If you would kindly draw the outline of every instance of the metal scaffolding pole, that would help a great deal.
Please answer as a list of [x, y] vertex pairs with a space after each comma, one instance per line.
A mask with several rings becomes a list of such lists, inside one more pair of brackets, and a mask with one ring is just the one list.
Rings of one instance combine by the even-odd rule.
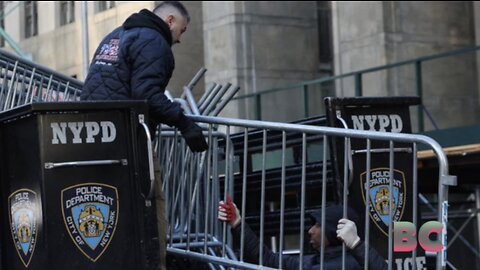
[[88, 22], [88, 18], [87, 1], [81, 1], [81, 5], [82, 37], [82, 44], [83, 66], [83, 75], [84, 79], [85, 79], [88, 73], [89, 65], [89, 41]]

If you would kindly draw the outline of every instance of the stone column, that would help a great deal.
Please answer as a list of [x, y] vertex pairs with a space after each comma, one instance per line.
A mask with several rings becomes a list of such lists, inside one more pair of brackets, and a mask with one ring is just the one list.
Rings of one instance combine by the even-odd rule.
[[[229, 82], [241, 88], [239, 95], [253, 93], [270, 88], [282, 86], [314, 78], [317, 74], [318, 64], [318, 45], [315, 2], [266, 2], [234, 1], [236, 2], [203, 2], [205, 54], [205, 63], [208, 70], [206, 80], [207, 86], [214, 82], [222, 84]], [[262, 119], [270, 120], [283, 119], [291, 120], [301, 118], [303, 114], [301, 88], [297, 90], [262, 96]], [[231, 102], [224, 110], [223, 116], [246, 118], [253, 119], [257, 117], [255, 99], [250, 99]]]
[[[334, 26], [335, 74], [342, 74], [382, 65], [391, 64], [424, 56], [446, 52], [474, 45], [473, 10], [472, 2], [421, 2], [380, 1], [376, 2], [335, 2], [332, 8]], [[475, 123], [479, 116], [475, 58], [474, 53], [424, 62], [422, 68], [423, 103], [434, 118], [439, 128], [444, 128]], [[363, 76], [363, 94], [367, 96], [396, 96], [417, 95], [415, 65], [408, 65], [383, 71], [370, 73]], [[337, 84], [337, 95], [354, 96], [354, 80], [350, 77]], [[434, 128], [432, 122], [425, 118], [426, 130]]]
[[[181, 43], [177, 44], [172, 47], [175, 59], [175, 69], [170, 82], [167, 88], [172, 91], [175, 97], [179, 97], [183, 91], [183, 86], [186, 86], [201, 67], [205, 66], [204, 57], [203, 22], [202, 7], [202, 1], [181, 1], [189, 12], [191, 19], [187, 27], [187, 31], [181, 36]], [[192, 92], [197, 99], [198, 100], [205, 90], [204, 79], [202, 79], [195, 87]]]

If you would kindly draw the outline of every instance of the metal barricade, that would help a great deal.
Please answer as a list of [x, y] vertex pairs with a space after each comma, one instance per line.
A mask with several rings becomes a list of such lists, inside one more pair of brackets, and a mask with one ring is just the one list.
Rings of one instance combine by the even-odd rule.
[[8, 110], [16, 107], [34, 102], [78, 101], [83, 84], [82, 82], [27, 60], [18, 57], [4, 50], [0, 50], [0, 111]]
[[[285, 204], [285, 192], [290, 180], [286, 174], [291, 153], [286, 142], [288, 137], [294, 134], [301, 138], [301, 182], [298, 226], [298, 266], [301, 270], [305, 254], [304, 232], [306, 227], [305, 202], [307, 195], [307, 173], [308, 155], [312, 155], [310, 147], [312, 136], [321, 137], [322, 145], [314, 150], [322, 150], [321, 194], [315, 194], [324, 213], [326, 202], [327, 192], [327, 155], [328, 143], [332, 137], [343, 137], [347, 146], [349, 138], [364, 139], [367, 145], [366, 153], [367, 157], [366, 168], [367, 176], [370, 172], [370, 155], [375, 152], [371, 147], [371, 141], [377, 140], [390, 142], [390, 155], [389, 166], [390, 172], [395, 166], [394, 151], [396, 143], [412, 143], [414, 198], [418, 195], [415, 187], [418, 183], [417, 174], [417, 144], [423, 144], [434, 151], [439, 162], [438, 219], [446, 229], [448, 206], [448, 186], [455, 184], [456, 178], [448, 174], [448, 162], [439, 144], [429, 137], [418, 135], [352, 130], [314, 126], [190, 115], [194, 121], [208, 125], [204, 133], [208, 138], [209, 148], [205, 153], [193, 154], [187, 148], [180, 135], [170, 130], [160, 131], [161, 160], [168, 213], [169, 226], [168, 237], [169, 241], [167, 250], [169, 254], [208, 262], [210, 269], [222, 269], [228, 267], [247, 269], [270, 268], [264, 262], [263, 255], [267, 225], [272, 223], [266, 219], [268, 198], [272, 196], [271, 190], [266, 195], [267, 172], [273, 162], [281, 162], [281, 182], [279, 191], [280, 204], [278, 212], [281, 220], [278, 224], [279, 254], [278, 269], [282, 268], [282, 258], [285, 244], [284, 234], [286, 209]], [[242, 217], [247, 214], [246, 204], [254, 199], [259, 208], [259, 248], [258, 263], [249, 263], [244, 260], [245, 230], [245, 218], [241, 219], [240, 250], [237, 260], [232, 243], [232, 237], [226, 225], [217, 220], [218, 202], [233, 194], [241, 194], [237, 200]], [[247, 192], [247, 167], [252, 165], [255, 161], [261, 175], [260, 197], [255, 197]], [[254, 160], [248, 155], [249, 133], [252, 129], [262, 134], [261, 142], [256, 143], [261, 150]], [[233, 149], [232, 129], [244, 134], [243, 149]], [[437, 269], [444, 269], [446, 265], [446, 249], [437, 254]], [[241, 170], [234, 169], [234, 150], [242, 153], [243, 159], [237, 160]], [[267, 153], [272, 144], [281, 145], [281, 151], [274, 155]], [[344, 182], [343, 203], [346, 208], [348, 180], [346, 175]], [[369, 244], [369, 232], [367, 228], [365, 233], [366, 255]], [[349, 165], [347, 156], [351, 154], [345, 149], [345, 171]], [[442, 243], [446, 246], [446, 230], [442, 232]], [[325, 248], [321, 247], [320, 257], [323, 265]], [[395, 263], [389, 255], [388, 263], [390, 270]], [[393, 238], [389, 243], [389, 254], [393, 253]], [[365, 227], [369, 226], [369, 217], [364, 217]], [[272, 139], [271, 132], [282, 134]], [[325, 239], [325, 232], [322, 227], [322, 239]], [[389, 188], [393, 189], [392, 175]], [[414, 212], [416, 217], [417, 210], [415, 203]], [[393, 228], [389, 228], [391, 239]], [[369, 213], [368, 204], [365, 213]], [[235, 179], [242, 184], [234, 183]], [[413, 251], [413, 262], [416, 255]]]

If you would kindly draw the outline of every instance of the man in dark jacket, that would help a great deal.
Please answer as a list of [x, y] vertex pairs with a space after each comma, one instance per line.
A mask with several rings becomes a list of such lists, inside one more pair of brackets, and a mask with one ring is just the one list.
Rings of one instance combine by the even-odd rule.
[[154, 122], [154, 126], [159, 123], [177, 127], [181, 132], [191, 150], [195, 152], [202, 152], [208, 147], [200, 127], [191, 120], [185, 116], [179, 104], [170, 101], [164, 94], [165, 89], [171, 77], [174, 67], [174, 58], [171, 48], [173, 44], [180, 43], [180, 37], [186, 30], [189, 19], [188, 12], [181, 3], [173, 1], [165, 1], [151, 12], [145, 9], [128, 17], [124, 23], [105, 37], [95, 52], [81, 95], [81, 100], [147, 100], [149, 107], [149, 113]]
[[[320, 258], [321, 242], [325, 243], [323, 270], [335, 270], [342, 269], [342, 242], [336, 236], [336, 227], [338, 220], [342, 218], [343, 212], [343, 206], [339, 205], [333, 205], [325, 207], [325, 233], [326, 239], [321, 239], [321, 228], [322, 224], [321, 219], [322, 211], [318, 210], [309, 215], [312, 225], [308, 232], [310, 239], [310, 244], [318, 253], [311, 255], [307, 255], [303, 257], [303, 263], [301, 269], [305, 270], [316, 269], [320, 269]], [[239, 225], [241, 221], [241, 217], [236, 205], [232, 202], [225, 203], [221, 200], [218, 210], [218, 218], [222, 221], [226, 222], [231, 226], [231, 230], [234, 238], [240, 238], [241, 230]], [[247, 224], [245, 224], [245, 246], [244, 253], [247, 262], [258, 263], [259, 251], [260, 242], [258, 238]], [[273, 252], [265, 246], [263, 249], [263, 266], [279, 268], [279, 254]], [[295, 270], [299, 269], [299, 258], [295, 256], [282, 255], [282, 269], [289, 270]], [[345, 269], [350, 270], [359, 270], [361, 269], [357, 261], [347, 251], [345, 261]], [[349, 218], [356, 220], [357, 216], [349, 207], [348, 212]]]
[[[122, 26], [118, 27], [105, 37], [95, 52], [81, 95], [81, 100], [146, 100], [149, 106], [150, 123], [151, 130], [155, 130], [159, 122], [178, 128], [190, 149], [194, 152], [204, 152], [208, 147], [200, 127], [193, 121], [185, 116], [179, 104], [171, 102], [164, 94], [165, 89], [172, 75], [174, 68], [174, 58], [171, 48], [173, 44], [180, 43], [180, 37], [186, 30], [190, 18], [188, 12], [182, 4], [176, 1], [165, 1], [154, 9], [153, 12], [145, 9], [128, 17]], [[165, 213], [164, 195], [161, 189], [162, 184], [158, 159], [155, 160], [156, 200], [157, 216], [160, 246], [160, 254], [161, 268], [165, 270], [166, 250], [166, 233], [167, 227]]]

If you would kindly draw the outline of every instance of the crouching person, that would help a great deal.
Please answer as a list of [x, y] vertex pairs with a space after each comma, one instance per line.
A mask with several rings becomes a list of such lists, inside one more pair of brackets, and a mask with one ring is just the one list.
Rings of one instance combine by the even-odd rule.
[[[342, 269], [342, 241], [337, 238], [336, 230], [338, 221], [342, 218], [343, 210], [343, 206], [339, 205], [325, 207], [325, 239], [321, 239], [321, 228], [322, 224], [321, 219], [321, 209], [309, 215], [312, 225], [308, 232], [310, 239], [310, 243], [315, 250], [317, 254], [304, 256], [301, 270], [320, 269], [320, 252], [322, 240], [325, 244], [324, 255], [323, 269], [328, 270], [335, 270]], [[220, 201], [218, 212], [218, 219], [229, 224], [234, 238], [240, 239], [241, 231], [241, 216], [239, 211], [235, 204], [231, 201], [227, 202]], [[252, 263], [258, 263], [260, 242], [258, 238], [246, 222], [244, 235], [245, 239], [244, 251], [245, 261]], [[263, 246], [263, 266], [279, 268], [279, 254], [271, 251], [268, 247]], [[282, 255], [282, 269], [289, 270], [295, 270], [299, 269], [299, 257], [288, 255]], [[348, 251], [346, 254], [346, 270], [361, 270], [360, 265]], [[349, 218], [354, 220], [358, 219], [352, 209], [352, 213], [349, 212]]]

